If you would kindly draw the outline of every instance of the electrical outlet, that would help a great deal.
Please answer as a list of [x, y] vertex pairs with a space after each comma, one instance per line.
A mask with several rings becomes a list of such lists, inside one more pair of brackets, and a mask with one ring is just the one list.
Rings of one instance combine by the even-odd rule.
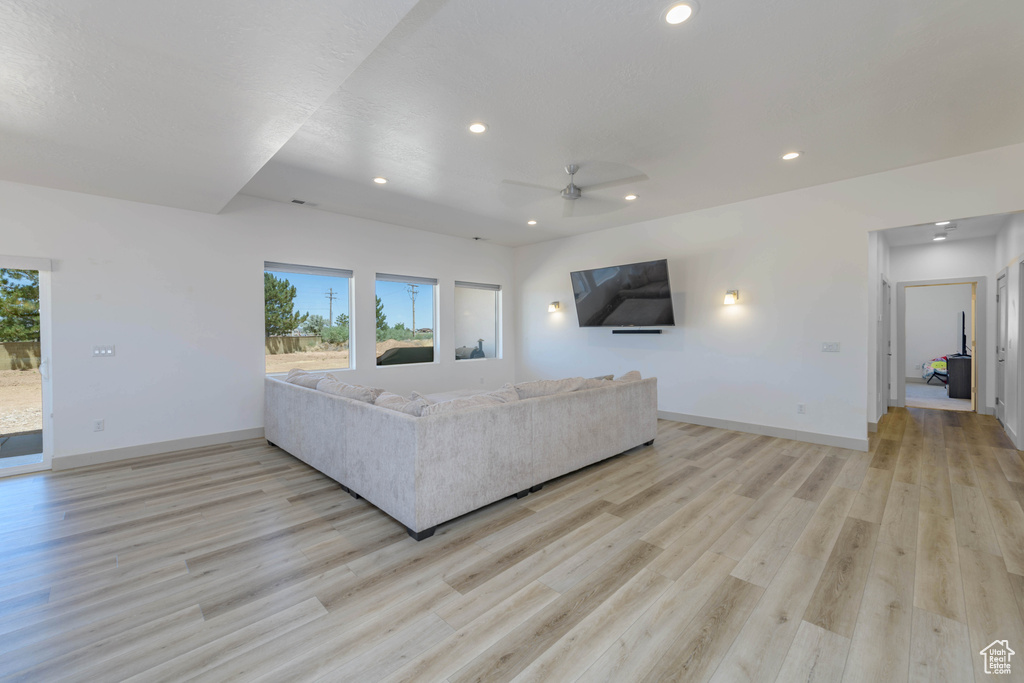
[[840, 342], [822, 342], [822, 352], [829, 352], [838, 353], [840, 350]]
[[113, 357], [115, 354], [115, 349], [114, 345], [102, 345], [98, 346], [94, 346], [92, 355], [95, 357]]
[[806, 404], [800, 403], [798, 403], [797, 406], [796, 410], [797, 414], [806, 414]]
[[99, 432], [104, 431], [105, 426], [105, 422], [103, 419], [94, 420], [93, 426], [94, 432]]

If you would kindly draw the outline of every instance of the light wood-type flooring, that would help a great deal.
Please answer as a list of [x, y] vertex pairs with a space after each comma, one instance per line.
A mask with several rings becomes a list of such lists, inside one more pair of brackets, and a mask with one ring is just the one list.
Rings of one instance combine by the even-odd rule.
[[[522, 500], [510, 498], [442, 526], [434, 537], [416, 544], [399, 524], [290, 456], [260, 440], [210, 447], [58, 473], [28, 475], [0, 481], [0, 679], [31, 681], [453, 681], [870, 681], [1024, 681], [1024, 463], [991, 416], [899, 408], [888, 415], [865, 453], [685, 424], [661, 422], [656, 443], [554, 481]], [[979, 650], [999, 638], [1018, 651], [1011, 676], [986, 677]]]

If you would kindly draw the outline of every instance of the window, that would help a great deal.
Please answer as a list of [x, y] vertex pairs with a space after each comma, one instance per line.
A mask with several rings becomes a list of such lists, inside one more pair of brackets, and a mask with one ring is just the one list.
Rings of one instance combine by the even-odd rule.
[[376, 328], [377, 342], [376, 349], [377, 365], [393, 365], [417, 363], [429, 363], [434, 361], [435, 302], [436, 288], [436, 279], [382, 274], [378, 273], [376, 277]]
[[265, 297], [265, 356], [267, 373], [286, 372], [293, 368], [308, 370], [343, 369], [351, 367], [349, 343], [352, 271], [266, 262], [264, 275]]
[[500, 286], [456, 281], [455, 286], [455, 354], [456, 360], [499, 357], [499, 306]]

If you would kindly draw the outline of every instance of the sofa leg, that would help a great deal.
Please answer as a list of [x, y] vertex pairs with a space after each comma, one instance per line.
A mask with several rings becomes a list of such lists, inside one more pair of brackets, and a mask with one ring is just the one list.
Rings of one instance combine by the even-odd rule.
[[521, 499], [525, 497], [530, 493], [530, 489], [527, 489], [516, 493], [515, 496], [517, 499]]
[[643, 444], [645, 446], [650, 446], [654, 443], [654, 439], [648, 441]]
[[543, 484], [541, 484], [530, 487], [529, 492], [532, 493], [539, 491], [543, 488]]
[[411, 528], [407, 527], [407, 531], [410, 537], [412, 537], [416, 542], [421, 541], [434, 535], [436, 530], [436, 526], [417, 532], [412, 530]]

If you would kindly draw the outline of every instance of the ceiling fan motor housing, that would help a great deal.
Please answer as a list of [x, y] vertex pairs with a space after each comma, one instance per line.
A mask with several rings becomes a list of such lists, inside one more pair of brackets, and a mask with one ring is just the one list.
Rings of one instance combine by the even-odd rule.
[[580, 188], [571, 182], [568, 186], [561, 191], [561, 195], [564, 199], [571, 200], [579, 199], [581, 196], [581, 192]]

